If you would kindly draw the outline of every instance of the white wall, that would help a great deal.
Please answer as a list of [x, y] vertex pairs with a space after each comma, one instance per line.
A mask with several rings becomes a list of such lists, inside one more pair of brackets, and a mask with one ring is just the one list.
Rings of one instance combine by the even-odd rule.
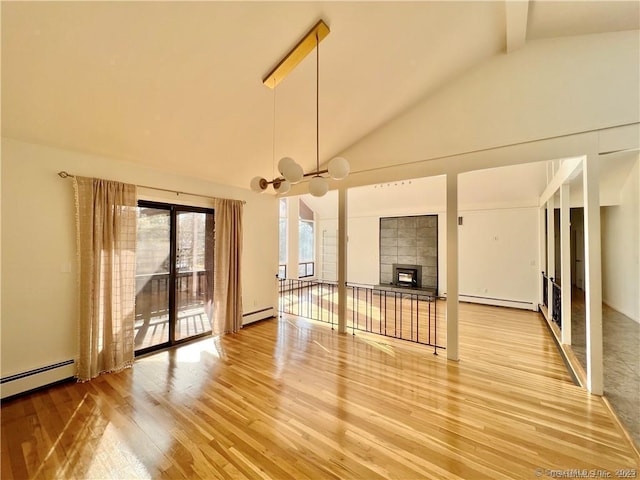
[[463, 219], [463, 225], [459, 227], [459, 264], [460, 298], [463, 300], [533, 309], [537, 309], [538, 283], [540, 279], [540, 269], [538, 265], [538, 207], [460, 212]]
[[[97, 177], [206, 195], [246, 200], [244, 212], [243, 276], [243, 305], [245, 313], [276, 306], [277, 297], [275, 276], [278, 263], [278, 209], [275, 197], [255, 194], [246, 190], [217, 185], [197, 179], [177, 176], [127, 162], [2, 138], [2, 306], [1, 373], [2, 377], [76, 358], [78, 349], [76, 315], [77, 290], [74, 198], [71, 180], [58, 178], [57, 171], [64, 170], [76, 175]], [[166, 193], [143, 189], [140, 195], [152, 199], [194, 205], [209, 206], [210, 201], [201, 197]], [[5, 384], [2, 391], [3, 396], [15, 393]]]
[[356, 217], [348, 218], [348, 227], [347, 276], [348, 282], [353, 283], [367, 285], [376, 285], [380, 283], [379, 246], [379, 228], [380, 216]]
[[637, 158], [625, 184], [620, 193], [620, 205], [601, 208], [602, 218], [602, 231], [603, 301], [613, 308], [621, 312], [640, 323], [640, 305], [638, 301], [640, 293], [640, 160]]

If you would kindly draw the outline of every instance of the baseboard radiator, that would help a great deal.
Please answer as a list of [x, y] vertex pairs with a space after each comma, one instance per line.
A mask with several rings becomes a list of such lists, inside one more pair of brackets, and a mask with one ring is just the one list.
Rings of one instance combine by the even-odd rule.
[[0, 380], [0, 398], [4, 399], [18, 395], [75, 377], [75, 364], [74, 360], [70, 359], [53, 364], [36, 368], [31, 370], [3, 377]]
[[[463, 302], [474, 303], [493, 306], [498, 306], [522, 309], [536, 311], [538, 311], [538, 307], [537, 303], [517, 300], [504, 299], [471, 295], [459, 294], [459, 301]], [[446, 298], [446, 293], [441, 294]]]
[[243, 317], [242, 324], [245, 325], [258, 321], [266, 319], [276, 317], [275, 309], [272, 307], [267, 307], [265, 308], [254, 311], [245, 313], [244, 312]]

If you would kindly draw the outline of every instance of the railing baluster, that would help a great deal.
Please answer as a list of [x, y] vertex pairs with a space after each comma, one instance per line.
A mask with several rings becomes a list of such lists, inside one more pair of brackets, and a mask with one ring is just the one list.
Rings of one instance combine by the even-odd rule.
[[434, 355], [438, 355], [437, 350], [437, 344], [438, 340], [437, 335], [437, 298], [434, 294], [433, 298], [434, 324], [434, 337], [435, 337], [433, 341], [434, 349]]
[[331, 285], [330, 292], [331, 305], [330, 310], [331, 328], [334, 329], [334, 287], [335, 286]]
[[[403, 314], [403, 307], [404, 299], [401, 295], [401, 299], [400, 318], [400, 336], [399, 338], [403, 339], [403, 330], [402, 326]], [[410, 296], [410, 303], [412, 303], [411, 294]]]
[[[355, 293], [356, 299], [356, 311], [357, 309], [356, 318], [356, 322], [358, 321], [359, 315], [359, 287], [353, 287], [353, 293]], [[352, 330], [353, 334], [355, 334], [355, 330], [354, 325], [355, 325], [352, 321]]]
[[292, 314], [293, 314], [294, 310], [293, 309], [293, 295], [291, 294], [293, 287], [293, 280], [290, 280], [290, 286], [288, 291], [290, 292], [289, 295], [289, 313]]
[[315, 295], [315, 299], [314, 301], [314, 296], [312, 294], [312, 299], [313, 303], [315, 306], [315, 320], [320, 320], [319, 316], [320, 314], [320, 310], [318, 302], [319, 302], [320, 298], [318, 295], [319, 288], [319, 284], [317, 283], [314, 285], [316, 293]]
[[[413, 302], [411, 302], [411, 308], [410, 327], [410, 331], [411, 341], [413, 341], [413, 310], [414, 312], [413, 306]], [[417, 302], [416, 303], [417, 305]]]
[[[397, 325], [398, 321], [397, 316], [398, 318], [397, 309], [397, 300], [398, 294], [397, 291], [394, 297], [394, 336], [397, 336]], [[402, 295], [400, 292], [400, 303], [402, 303]]]
[[416, 342], [420, 343], [419, 338], [419, 323], [420, 319], [419, 314], [419, 302], [416, 302], [417, 321], [416, 322]]
[[[385, 299], [384, 304], [385, 309], [384, 310], [384, 334], [386, 335], [387, 315], [387, 293], [385, 290], [385, 294], [384, 299]], [[382, 333], [382, 325], [380, 325], [380, 333]]]
[[431, 344], [431, 303], [428, 299], [428, 343]]
[[365, 319], [365, 330], [367, 330], [372, 328], [373, 316], [373, 290], [370, 291], [371, 302], [369, 310], [368, 322], [369, 326], [368, 327], [366, 323], [367, 319]]

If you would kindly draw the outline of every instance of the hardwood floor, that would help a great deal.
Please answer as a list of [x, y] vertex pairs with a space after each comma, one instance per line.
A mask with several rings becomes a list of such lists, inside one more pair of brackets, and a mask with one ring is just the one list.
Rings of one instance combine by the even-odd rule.
[[570, 469], [607, 471], [613, 479], [626, 472], [638, 472], [638, 460], [600, 399], [572, 384], [544, 323], [537, 313], [461, 304], [461, 362], [450, 362], [427, 347], [366, 333], [339, 335], [326, 325], [292, 317], [262, 322], [244, 329], [240, 334], [205, 340], [138, 360], [133, 368], [82, 384], [65, 384], [2, 404], [2, 478], [227, 478], [322, 479], [326, 478], [391, 479], [527, 479], [555, 476]]

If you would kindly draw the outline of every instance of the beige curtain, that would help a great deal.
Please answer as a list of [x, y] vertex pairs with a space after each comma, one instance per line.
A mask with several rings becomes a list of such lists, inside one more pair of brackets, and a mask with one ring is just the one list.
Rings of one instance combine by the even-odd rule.
[[220, 199], [215, 203], [215, 264], [214, 287], [214, 323], [213, 328], [214, 332], [234, 333], [239, 331], [242, 325], [241, 261], [242, 257], [242, 229], [243, 201]]
[[135, 280], [136, 216], [136, 186], [92, 178], [78, 177], [74, 179], [79, 272], [79, 322], [80, 354], [77, 367], [77, 376], [80, 381], [90, 380], [102, 373], [118, 371], [131, 365], [134, 358]]

